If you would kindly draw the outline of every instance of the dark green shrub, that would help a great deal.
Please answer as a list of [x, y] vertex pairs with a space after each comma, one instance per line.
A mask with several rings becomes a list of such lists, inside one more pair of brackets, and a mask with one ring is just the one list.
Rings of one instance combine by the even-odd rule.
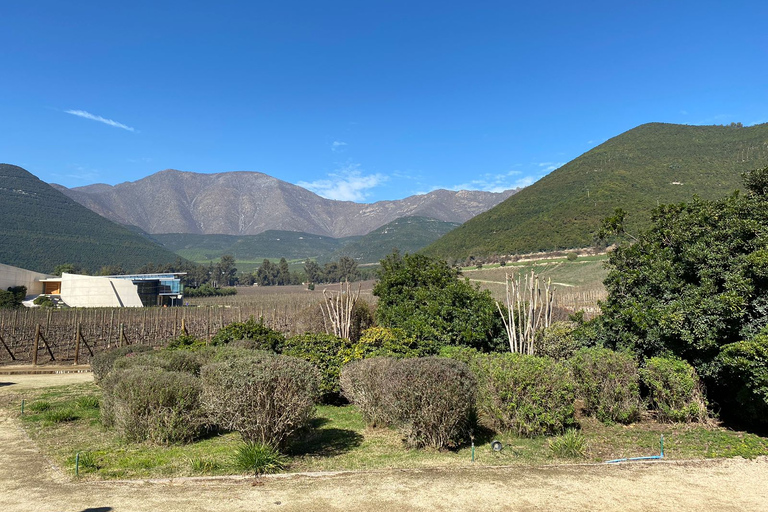
[[97, 384], [105, 378], [108, 373], [112, 370], [115, 362], [119, 357], [131, 355], [154, 350], [150, 347], [145, 345], [128, 345], [123, 347], [115, 348], [104, 351], [97, 354], [92, 358], [90, 364], [94, 378], [94, 382]]
[[183, 372], [198, 375], [204, 362], [204, 358], [196, 352], [175, 350], [166, 350], [168, 349], [134, 354], [121, 357], [115, 360], [113, 367], [115, 369], [126, 369], [138, 367], [148, 367], [159, 368], [168, 371]]
[[469, 366], [474, 370], [474, 368], [477, 363], [476, 359], [483, 356], [484, 354], [478, 350], [473, 348], [457, 346], [448, 346], [444, 347], [441, 347], [439, 354], [441, 357], [445, 357], [463, 362]]
[[149, 441], [154, 443], [163, 444], [189, 442], [198, 436], [205, 422], [205, 417], [200, 400], [202, 388], [200, 379], [187, 373], [165, 371], [157, 368], [137, 367], [124, 370], [116, 370], [108, 374], [104, 381], [101, 413], [103, 425], [114, 427], [129, 442]]
[[287, 463], [287, 459], [271, 446], [252, 442], [247, 442], [239, 447], [234, 458], [234, 466], [238, 469], [245, 472], [252, 473], [256, 476], [266, 474], [276, 473], [284, 469]]
[[292, 337], [286, 340], [283, 349], [283, 354], [300, 358], [315, 365], [321, 374], [320, 393], [320, 399], [327, 404], [337, 401], [340, 396], [340, 385], [339, 380], [341, 369], [345, 363], [352, 359], [350, 341], [328, 334], [305, 334]]
[[363, 299], [358, 299], [355, 303], [353, 309], [349, 335], [350, 341], [357, 342], [366, 330], [370, 328], [375, 324], [373, 308]]
[[550, 358], [507, 353], [509, 354], [489, 354], [476, 358], [477, 371], [480, 387], [478, 406], [480, 413], [498, 431], [511, 431], [519, 435], [528, 437], [542, 435], [558, 434], [575, 424], [574, 393], [574, 384], [567, 366]]
[[461, 345], [487, 350], [495, 346], [497, 336], [503, 332], [503, 324], [498, 314], [495, 302], [488, 290], [479, 290], [479, 285], [470, 283], [468, 279], [462, 279], [458, 268], [451, 267], [443, 260], [418, 254], [401, 256], [398, 252], [394, 252], [381, 261], [378, 281], [372, 292], [379, 298], [376, 311], [377, 322], [380, 326], [401, 328], [421, 341], [427, 341], [443, 345]]
[[193, 350], [200, 349], [208, 345], [206, 341], [195, 336], [187, 334], [182, 334], [168, 341], [166, 346], [168, 349], [175, 350], [183, 349], [188, 350]]
[[568, 359], [574, 355], [582, 346], [581, 342], [574, 336], [574, 330], [577, 326], [571, 322], [558, 321], [551, 324], [548, 328], [540, 330], [537, 334], [534, 346], [536, 355], [550, 357], [557, 360], [563, 360]]
[[22, 307], [22, 302], [26, 295], [27, 290], [25, 286], [16, 286], [7, 288], [7, 291], [0, 290], [0, 308], [16, 309]]
[[364, 331], [357, 342], [351, 346], [351, 359], [360, 359], [379, 356], [388, 357], [420, 357], [428, 355], [433, 355], [438, 348], [436, 344], [427, 342], [418, 342], [414, 337], [407, 334], [403, 329], [380, 327], [373, 327]]
[[349, 401], [358, 407], [368, 425], [374, 427], [378, 426], [393, 425], [396, 421], [387, 407], [387, 398], [391, 392], [392, 373], [396, 364], [396, 359], [387, 357], [373, 357], [373, 358], [354, 361], [344, 366], [341, 373], [340, 381], [343, 394]]
[[569, 252], [566, 257], [567, 260], [570, 261], [575, 261], [578, 257], [578, 255], [577, 254], [573, 252]]
[[768, 427], [768, 334], [760, 334], [751, 340], [738, 342], [724, 346], [716, 361], [720, 365], [719, 381], [731, 399], [724, 403], [727, 409], [723, 411], [741, 423], [762, 428]]
[[314, 414], [316, 397], [320, 378], [316, 369], [309, 363], [297, 358], [254, 351], [249, 358], [241, 357], [203, 367], [201, 374], [203, 385], [203, 402], [213, 423], [225, 429], [238, 431], [246, 442], [258, 443], [277, 448], [283, 445], [294, 432], [306, 426]]
[[708, 418], [706, 401], [700, 380], [693, 366], [682, 360], [675, 358], [654, 357], [647, 360], [644, 368], [640, 369], [641, 381], [647, 390], [651, 408], [655, 411], [659, 420], [670, 422], [703, 422]]
[[33, 304], [37, 305], [43, 308], [49, 307], [53, 307], [54, 303], [50, 297], [44, 295], [40, 295], [33, 300]]
[[186, 287], [184, 290], [184, 296], [190, 298], [201, 297], [224, 296], [231, 296], [237, 294], [237, 289], [233, 287], [228, 287], [216, 288], [206, 283], [196, 288], [192, 287]]
[[590, 348], [579, 350], [570, 362], [576, 384], [577, 397], [582, 399], [587, 413], [606, 423], [630, 423], [640, 418], [641, 404], [639, 389], [639, 378], [637, 362], [631, 353], [599, 348]]
[[212, 346], [224, 345], [237, 340], [252, 340], [255, 345], [251, 348], [255, 348], [276, 352], [280, 352], [285, 339], [283, 334], [268, 327], [263, 322], [263, 318], [256, 322], [252, 316], [245, 322], [234, 322], [220, 329], [214, 336], [211, 341]]
[[456, 446], [467, 439], [475, 416], [477, 380], [466, 364], [441, 357], [426, 357], [428, 358], [404, 359], [398, 360], [391, 373], [391, 391], [387, 397], [387, 407], [396, 421], [407, 445], [415, 448], [428, 447], [440, 449]]

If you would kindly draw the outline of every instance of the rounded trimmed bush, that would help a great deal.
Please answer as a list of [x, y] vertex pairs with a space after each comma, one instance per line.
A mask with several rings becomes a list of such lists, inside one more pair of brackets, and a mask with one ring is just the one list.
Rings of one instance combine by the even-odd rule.
[[721, 395], [728, 395], [723, 397], [723, 413], [743, 424], [764, 429], [768, 426], [768, 334], [762, 333], [750, 340], [733, 343], [724, 346], [716, 361], [720, 368], [718, 378], [725, 394], [721, 390]]
[[693, 366], [683, 360], [676, 358], [655, 357], [647, 360], [644, 368], [639, 369], [641, 380], [648, 392], [648, 398], [651, 406], [660, 421], [673, 422], [702, 422], [708, 420], [707, 404], [701, 382]]
[[114, 369], [126, 369], [138, 367], [148, 367], [159, 368], [168, 371], [184, 372], [195, 375], [199, 375], [202, 366], [204, 362], [202, 355], [195, 352], [183, 350], [176, 350], [164, 349], [147, 352], [131, 354], [117, 358], [113, 364]]
[[548, 328], [537, 331], [535, 346], [535, 351], [536, 355], [550, 357], [557, 360], [564, 360], [573, 356], [578, 349], [582, 348], [581, 344], [574, 335], [576, 325], [571, 322], [560, 321], [552, 323]]
[[633, 355], [628, 352], [620, 352], [602, 348], [588, 348], [579, 350], [569, 362], [577, 385], [577, 397], [583, 399], [586, 412], [604, 423], [630, 423], [639, 419], [641, 411], [638, 365]]
[[313, 416], [320, 378], [318, 372], [310, 363], [294, 357], [255, 352], [251, 357], [241, 357], [204, 366], [201, 372], [203, 388], [203, 402], [212, 422], [222, 428], [239, 432], [246, 442], [267, 445], [276, 448], [282, 446], [293, 433], [307, 425]]
[[507, 353], [509, 354], [491, 354], [478, 356], [475, 360], [480, 386], [478, 405], [480, 412], [496, 430], [513, 432], [518, 435], [527, 437], [558, 434], [575, 425], [574, 384], [568, 368], [550, 358]]
[[149, 441], [160, 444], [180, 443], [192, 441], [199, 435], [205, 422], [205, 416], [200, 402], [202, 387], [199, 379], [188, 373], [164, 371], [158, 368], [137, 367], [128, 369], [112, 371], [104, 380], [101, 412], [103, 425], [114, 427], [129, 442]]
[[439, 357], [419, 358], [397, 360], [390, 374], [391, 392], [386, 394], [386, 408], [397, 423], [407, 445], [415, 448], [430, 447], [440, 449], [458, 446], [461, 442], [466, 440], [475, 416], [477, 380], [467, 365], [461, 362]]
[[286, 340], [283, 349], [283, 354], [296, 357], [312, 363], [320, 372], [321, 377], [320, 390], [320, 398], [323, 403], [330, 403], [337, 401], [340, 397], [340, 385], [339, 381], [341, 370], [344, 364], [352, 359], [350, 349], [351, 345], [348, 340], [329, 334], [314, 334], [308, 333], [303, 335], [294, 336]]
[[364, 331], [357, 342], [352, 345], [351, 359], [361, 359], [369, 357], [420, 357], [434, 354], [438, 345], [423, 342], [419, 343], [415, 338], [402, 329], [381, 327], [372, 327]]
[[211, 340], [211, 345], [215, 346], [228, 344], [234, 341], [243, 340], [251, 340], [253, 345], [245, 348], [249, 348], [276, 352], [280, 352], [285, 339], [283, 334], [264, 325], [262, 318], [257, 323], [252, 316], [245, 322], [235, 322], [221, 328], [217, 332]]
[[374, 427], [378, 426], [393, 425], [396, 420], [387, 407], [387, 398], [391, 391], [391, 375], [397, 363], [396, 359], [388, 357], [374, 357], [367, 359], [353, 361], [343, 367], [340, 378], [341, 389], [345, 398], [358, 407], [368, 425]]
[[106, 377], [108, 373], [112, 371], [115, 362], [118, 358], [132, 354], [136, 354], [144, 352], [153, 351], [152, 347], [144, 345], [128, 345], [121, 347], [115, 348], [104, 351], [97, 354], [91, 359], [90, 364], [94, 378], [94, 382], [98, 384], [101, 381]]

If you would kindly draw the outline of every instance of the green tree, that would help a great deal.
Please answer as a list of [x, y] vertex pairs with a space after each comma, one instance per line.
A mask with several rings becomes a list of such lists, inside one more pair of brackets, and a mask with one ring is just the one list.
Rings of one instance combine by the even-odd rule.
[[271, 263], [268, 259], [264, 259], [261, 266], [258, 269], [256, 274], [257, 276], [256, 282], [261, 286], [268, 286], [275, 285], [277, 281], [277, 276], [278, 270], [277, 266]]
[[9, 287], [6, 291], [0, 290], [0, 309], [6, 308], [11, 309], [16, 309], [22, 307], [22, 302], [26, 295], [27, 289], [25, 286], [16, 286], [14, 287]]
[[235, 259], [232, 255], [222, 255], [219, 262], [216, 267], [217, 278], [221, 279], [220, 285], [230, 286], [235, 284], [237, 271]]
[[753, 338], [768, 325], [768, 190], [768, 168], [748, 172], [744, 177], [747, 194], [736, 192], [720, 201], [706, 201], [696, 198], [688, 203], [660, 206], [654, 210], [651, 227], [638, 235], [635, 242], [622, 242], [610, 255], [607, 263], [609, 272], [605, 282], [609, 297], [601, 305], [603, 314], [586, 327], [597, 340], [609, 346], [631, 348], [642, 357], [663, 356], [671, 353], [690, 362], [716, 395], [726, 387], [719, 377], [723, 369], [723, 358], [718, 358], [724, 346]]
[[323, 276], [322, 269], [316, 261], [312, 260], [307, 260], [305, 263], [305, 272], [307, 276], [307, 281], [310, 283], [319, 283], [323, 282]]
[[287, 285], [291, 284], [291, 275], [288, 264], [284, 256], [280, 261], [278, 265], [277, 276], [277, 285]]
[[382, 260], [380, 275], [373, 292], [379, 299], [376, 314], [378, 323], [384, 327], [401, 328], [421, 342], [436, 343], [440, 345], [463, 345], [485, 350], [493, 349], [502, 329], [493, 298], [488, 291], [480, 291], [478, 287], [474, 287], [465, 279], [461, 280], [459, 270], [448, 265], [445, 261], [416, 254], [402, 256], [396, 251]]
[[718, 354], [722, 345], [751, 338], [768, 324], [768, 203], [761, 184], [768, 175], [768, 170], [764, 169], [747, 175], [748, 194], [735, 193], [720, 201], [693, 200], [689, 203], [659, 206], [653, 213], [653, 226], [641, 234], [635, 243], [623, 242], [610, 254], [608, 262], [609, 273], [605, 282], [609, 296], [602, 306], [601, 321], [607, 335], [616, 345], [633, 348], [644, 356], [660, 355], [669, 351], [691, 362], [703, 376], [712, 376], [714, 369], [710, 364]]
[[83, 272], [83, 270], [81, 266], [70, 263], [61, 264], [56, 266], [53, 273], [58, 276], [60, 276], [64, 273], [75, 274], [79, 274]]
[[108, 276], [123, 275], [127, 274], [124, 268], [120, 265], [105, 265], [100, 268], [98, 275], [103, 276]]

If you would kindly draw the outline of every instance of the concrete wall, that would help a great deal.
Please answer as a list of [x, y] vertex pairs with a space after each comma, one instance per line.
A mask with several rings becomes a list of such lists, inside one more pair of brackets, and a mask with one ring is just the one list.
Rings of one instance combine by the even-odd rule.
[[63, 273], [62, 278], [61, 299], [70, 307], [143, 307], [135, 285], [128, 279], [112, 279], [104, 277], [87, 276]]
[[0, 264], [0, 289], [6, 290], [10, 287], [17, 286], [26, 286], [27, 290], [27, 296], [43, 293], [43, 285], [40, 280], [51, 276], [44, 274], [23, 269], [7, 265]]

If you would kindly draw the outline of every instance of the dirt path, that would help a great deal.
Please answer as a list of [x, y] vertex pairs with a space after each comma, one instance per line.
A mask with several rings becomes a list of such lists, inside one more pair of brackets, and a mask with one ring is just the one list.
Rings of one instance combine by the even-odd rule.
[[[211, 511], [279, 510], [284, 511], [331, 510], [348, 511], [453, 510], [576, 511], [608, 510], [625, 511], [768, 511], [768, 458], [746, 461], [738, 459], [686, 462], [661, 462], [627, 465], [604, 465], [426, 470], [362, 472], [317, 476], [298, 475], [264, 478], [259, 481], [202, 479], [155, 482], [77, 482], [57, 470], [39, 453], [20, 428], [18, 421], [3, 410], [0, 414], [0, 508], [3, 512], [32, 511]], [[39, 385], [43, 382], [59, 384], [83, 381], [90, 376], [72, 374], [49, 376], [0, 376], [0, 393]]]

